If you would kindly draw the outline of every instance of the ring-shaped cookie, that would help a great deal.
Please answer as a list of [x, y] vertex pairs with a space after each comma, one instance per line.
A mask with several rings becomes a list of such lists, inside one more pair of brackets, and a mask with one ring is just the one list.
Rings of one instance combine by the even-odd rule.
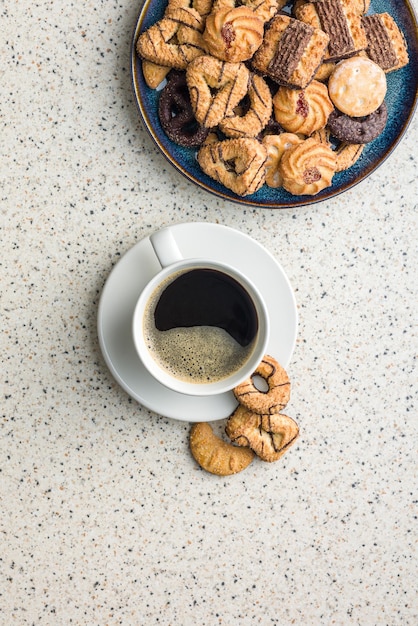
[[189, 64], [186, 71], [186, 77], [192, 106], [195, 116], [199, 123], [209, 128], [217, 126], [225, 116], [230, 115], [245, 95], [247, 91], [250, 73], [244, 63], [229, 63], [204, 54]]
[[293, 419], [286, 415], [279, 413], [268, 415], [262, 415], [255, 413], [240, 405], [228, 419], [225, 430], [228, 437], [236, 444], [245, 448], [250, 448], [258, 457], [264, 461], [271, 462], [278, 460], [296, 440], [299, 434], [299, 428], [297, 423]]
[[249, 136], [254, 137], [260, 134], [271, 118], [272, 110], [272, 99], [270, 89], [264, 79], [260, 76], [253, 74], [250, 78], [248, 92], [244, 98], [248, 98], [248, 108], [243, 115], [236, 114], [236, 112], [232, 115], [224, 118], [219, 125], [221, 131], [228, 137], [238, 137]]
[[171, 71], [167, 84], [161, 92], [158, 107], [158, 113], [162, 128], [168, 137], [175, 143], [184, 147], [192, 148], [201, 146], [208, 134], [209, 130], [197, 122], [194, 115], [191, 104], [184, 71], [180, 72]]
[[[234, 389], [234, 395], [241, 405], [256, 413], [265, 415], [279, 413], [287, 404], [290, 398], [290, 381], [286, 371], [273, 357], [266, 355], [256, 369], [253, 374]], [[267, 391], [262, 391], [256, 387], [254, 379], [257, 375], [266, 381], [268, 387]]]
[[367, 116], [357, 118], [351, 117], [335, 109], [328, 118], [328, 127], [332, 135], [344, 143], [359, 144], [369, 143], [379, 136], [383, 131], [386, 125], [388, 113], [386, 105], [384, 101], [381, 106], [374, 112]]

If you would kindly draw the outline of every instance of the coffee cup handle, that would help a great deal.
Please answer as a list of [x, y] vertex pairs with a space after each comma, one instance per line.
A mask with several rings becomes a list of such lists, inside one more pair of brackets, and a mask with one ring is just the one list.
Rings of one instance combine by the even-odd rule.
[[160, 263], [163, 268], [173, 264], [185, 258], [181, 254], [173, 235], [170, 227], [166, 227], [154, 233], [150, 237], [150, 241], [157, 257]]

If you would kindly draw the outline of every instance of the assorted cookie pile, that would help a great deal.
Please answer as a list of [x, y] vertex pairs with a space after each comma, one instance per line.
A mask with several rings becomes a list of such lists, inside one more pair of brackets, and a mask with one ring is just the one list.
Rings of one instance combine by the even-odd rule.
[[[299, 427], [293, 419], [281, 413], [290, 399], [290, 380], [284, 368], [272, 356], [266, 355], [251, 377], [247, 379], [233, 390], [239, 404], [227, 421], [225, 431], [232, 443], [227, 442], [215, 435], [210, 425], [204, 422], [193, 424], [190, 435], [190, 448], [193, 456], [200, 466], [211, 473], [219, 475], [232, 475], [245, 469], [257, 457], [266, 462], [277, 461], [296, 440], [299, 434]], [[257, 376], [264, 381], [267, 387], [266, 391], [260, 390], [255, 382]]]
[[252, 195], [264, 184], [274, 188], [282, 187], [294, 195], [314, 195], [332, 184], [334, 174], [353, 165], [361, 155], [364, 145], [374, 140], [383, 130], [387, 121], [386, 92], [386, 73], [403, 68], [409, 61], [405, 37], [389, 13], [369, 13], [370, 0], [238, 0], [169, 0], [163, 17], [139, 35], [136, 46], [147, 85], [153, 89], [160, 88], [163, 80], [168, 80], [160, 93], [158, 111], [163, 130], [172, 141], [182, 146], [197, 149], [197, 161], [206, 174], [240, 196]]

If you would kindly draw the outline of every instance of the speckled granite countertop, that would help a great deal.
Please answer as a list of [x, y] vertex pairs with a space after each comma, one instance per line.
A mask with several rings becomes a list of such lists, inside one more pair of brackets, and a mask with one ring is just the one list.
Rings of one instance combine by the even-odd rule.
[[[414, 626], [418, 623], [417, 578], [417, 334], [417, 117], [394, 153], [372, 176], [339, 197], [305, 208], [282, 210], [246, 209], [211, 196], [186, 181], [159, 154], [139, 120], [131, 89], [128, 49], [139, 6], [133, 2], [35, 3], [24, 0], [1, 5], [1, 276], [1, 360], [2, 400], [0, 442], [0, 625], [118, 625], [203, 626], [304, 625]], [[110, 270], [126, 251], [160, 226], [191, 221], [221, 223], [254, 237], [281, 262], [295, 290], [299, 313], [299, 335], [289, 371], [294, 386], [287, 412], [300, 423], [301, 438], [277, 464], [254, 463], [243, 473], [223, 480], [198, 469], [188, 451], [189, 423], [161, 417], [134, 402], [113, 379], [101, 355], [96, 328], [99, 297]]]

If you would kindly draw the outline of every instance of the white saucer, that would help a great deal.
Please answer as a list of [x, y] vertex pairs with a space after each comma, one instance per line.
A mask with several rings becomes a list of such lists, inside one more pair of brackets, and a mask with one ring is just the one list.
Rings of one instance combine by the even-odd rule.
[[[237, 405], [232, 392], [215, 396], [199, 397], [185, 396], [169, 390], [152, 378], [141, 362], [134, 348], [131, 329], [131, 322], [137, 298], [148, 281], [161, 269], [147, 236], [124, 255], [110, 273], [101, 295], [98, 312], [98, 334], [100, 345], [105, 361], [115, 379], [130, 396], [149, 409], [163, 416], [189, 422], [212, 421], [228, 417]], [[254, 282], [265, 299], [272, 321], [268, 352], [286, 368], [289, 363], [295, 346], [297, 331], [297, 312], [294, 294], [288, 279], [280, 265], [266, 249], [250, 237], [224, 225], [201, 223], [185, 223], [172, 226], [178, 247], [184, 256], [196, 257], [203, 256], [226, 262], [236, 267]]]

